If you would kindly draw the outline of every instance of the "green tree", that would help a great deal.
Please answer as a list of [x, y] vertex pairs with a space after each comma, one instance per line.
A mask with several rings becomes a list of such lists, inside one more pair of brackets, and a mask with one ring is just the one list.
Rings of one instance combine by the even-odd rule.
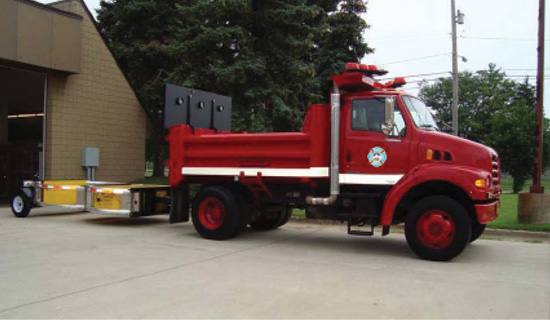
[[[509, 80], [504, 72], [497, 69], [495, 65], [490, 64], [488, 69], [474, 73], [464, 72], [459, 75], [459, 135], [464, 137], [493, 147], [500, 154], [502, 170], [510, 174], [513, 179], [513, 192], [520, 192], [533, 171], [535, 106], [536, 104], [534, 87], [527, 82], [520, 83]], [[448, 78], [441, 78], [435, 84], [423, 87], [419, 96], [437, 111], [439, 121], [447, 124], [451, 122], [452, 81]], [[550, 153], [550, 141], [545, 137], [544, 155], [543, 167], [547, 167]], [[547, 124], [545, 130], [545, 136], [550, 138], [550, 131]]]
[[304, 1], [295, 0], [277, 1], [240, 1], [200, 1], [195, 5], [180, 9], [181, 16], [193, 17], [194, 23], [181, 28], [178, 33], [179, 43], [172, 47], [175, 53], [193, 66], [189, 68], [176, 68], [172, 80], [188, 86], [229, 95], [233, 98], [234, 112], [234, 128], [239, 130], [262, 131], [284, 131], [293, 130], [299, 127], [304, 110], [313, 97], [313, 93], [309, 89], [313, 80], [313, 67], [303, 59], [312, 45], [313, 35], [317, 30], [306, 23], [321, 12], [317, 6], [307, 6]]
[[[459, 135], [468, 139], [476, 141], [482, 141], [487, 134], [492, 131], [489, 120], [496, 111], [511, 104], [514, 94], [514, 88], [516, 83], [508, 79], [494, 64], [490, 64], [487, 70], [482, 70], [472, 73], [467, 71], [459, 73], [459, 122], [458, 129]], [[440, 78], [435, 84], [423, 87], [420, 93], [420, 97], [437, 112], [439, 121], [441, 127], [448, 128], [452, 120], [452, 114], [451, 110], [452, 102], [452, 78]]]
[[165, 149], [163, 123], [161, 114], [162, 106], [161, 98], [159, 94], [163, 81], [174, 67], [180, 63], [168, 48], [177, 41], [176, 32], [181, 25], [187, 22], [178, 15], [178, 6], [191, 1], [175, 0], [152, 1], [148, 0], [118, 0], [110, 2], [101, 1], [98, 16], [100, 30], [108, 40], [120, 66], [135, 89], [140, 102], [147, 112], [151, 123], [151, 137], [147, 144], [148, 160], [154, 160], [154, 165], [153, 175], [157, 176], [164, 176], [164, 165]]
[[334, 0], [310, 0], [309, 3], [314, 4], [322, 8], [322, 12], [317, 19], [316, 24], [322, 26], [316, 35], [314, 48], [312, 50], [311, 61], [315, 68], [316, 76], [316, 93], [327, 101], [331, 84], [330, 76], [342, 72], [346, 62], [359, 62], [366, 55], [373, 52], [373, 49], [368, 46], [362, 36], [368, 26], [366, 22], [360, 15], [367, 13], [366, 1], [360, 0], [348, 0], [344, 1]]
[[360, 16], [366, 9], [363, 1], [355, 0], [340, 1], [272, 0], [116, 0], [111, 2], [102, 1], [98, 16], [100, 28], [111, 44], [119, 63], [130, 79], [142, 103], [151, 114], [154, 140], [150, 145], [155, 157], [155, 174], [162, 174], [162, 98], [160, 93], [163, 84], [172, 83], [227, 95], [233, 98], [233, 128], [237, 130], [258, 131], [287, 131], [299, 129], [308, 104], [321, 99], [321, 81], [328, 81], [330, 73], [341, 69], [346, 61], [357, 61], [370, 51], [360, 35], [366, 26]]

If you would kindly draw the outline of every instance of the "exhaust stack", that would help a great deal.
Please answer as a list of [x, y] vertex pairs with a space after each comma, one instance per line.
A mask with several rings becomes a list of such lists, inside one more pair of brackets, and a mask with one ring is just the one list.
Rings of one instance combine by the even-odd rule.
[[334, 84], [334, 89], [331, 95], [331, 144], [330, 167], [330, 196], [325, 198], [316, 198], [308, 195], [305, 200], [308, 205], [332, 205], [336, 200], [340, 192], [339, 175], [339, 144], [340, 110], [340, 95], [338, 87]]

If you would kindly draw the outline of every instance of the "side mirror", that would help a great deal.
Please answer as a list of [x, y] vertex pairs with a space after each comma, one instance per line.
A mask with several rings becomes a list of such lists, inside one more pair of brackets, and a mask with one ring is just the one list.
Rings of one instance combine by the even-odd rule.
[[382, 123], [381, 129], [383, 133], [387, 136], [390, 135], [395, 125], [394, 120], [395, 98], [393, 97], [387, 97], [385, 100], [385, 121], [383, 125]]

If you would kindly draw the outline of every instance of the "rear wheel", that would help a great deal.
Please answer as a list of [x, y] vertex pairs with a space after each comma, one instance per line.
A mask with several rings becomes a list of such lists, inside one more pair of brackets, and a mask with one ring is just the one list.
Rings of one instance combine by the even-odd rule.
[[235, 236], [244, 230], [243, 225], [246, 225], [246, 218], [245, 213], [237, 197], [226, 188], [222, 186], [212, 186], [204, 189], [198, 194], [193, 203], [192, 218], [194, 226], [198, 233], [203, 237], [208, 239], [221, 240], [227, 239]]
[[292, 208], [284, 208], [271, 212], [266, 210], [254, 221], [249, 224], [253, 229], [260, 230], [271, 230], [280, 227], [288, 222], [292, 213]]
[[279, 227], [285, 225], [290, 219], [292, 215], [292, 208], [287, 208], [285, 211], [284, 215], [280, 221], [279, 222]]
[[471, 234], [471, 224], [466, 210], [457, 202], [451, 198], [446, 196], [429, 196], [419, 201], [415, 204], [406, 218], [405, 231], [407, 241], [412, 250], [419, 256], [427, 260], [440, 261], [446, 261], [452, 259], [462, 252], [469, 242]]
[[472, 223], [472, 230], [471, 234], [470, 243], [473, 242], [479, 238], [485, 230], [486, 226], [485, 224], [481, 224], [474, 218], [473, 222]]
[[31, 208], [31, 200], [23, 190], [17, 190], [14, 194], [12, 198], [11, 205], [12, 213], [17, 217], [26, 217], [29, 215]]

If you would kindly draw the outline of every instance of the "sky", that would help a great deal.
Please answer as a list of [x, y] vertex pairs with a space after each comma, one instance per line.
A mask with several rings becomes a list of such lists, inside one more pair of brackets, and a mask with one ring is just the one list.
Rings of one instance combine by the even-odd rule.
[[[451, 0], [368, 0], [368, 11], [363, 17], [370, 26], [364, 35], [366, 42], [376, 51], [363, 58], [362, 63], [379, 65], [389, 71], [387, 77], [408, 76], [405, 89], [417, 95], [420, 81], [425, 80], [431, 83], [438, 77], [449, 77], [452, 69], [451, 12]], [[537, 60], [538, 0], [456, 0], [456, 8], [465, 14], [464, 25], [457, 25], [459, 65], [459, 71], [474, 71], [486, 69], [489, 63], [494, 63], [506, 73], [512, 80], [523, 81], [528, 75], [531, 83], [535, 84]], [[545, 88], [544, 101], [546, 117], [550, 116], [550, 88]], [[546, 49], [545, 70], [550, 70], [550, 42], [546, 41]], [[99, 5], [99, 0], [84, 0], [94, 14]], [[546, 40], [550, 35], [550, 18], [547, 6]], [[545, 82], [545, 87], [550, 86], [550, 77]], [[44, 3], [52, 2], [48, 0], [38, 0]], [[420, 77], [415, 75], [430, 74]]]
[[[431, 84], [436, 77], [449, 76], [452, 69], [451, 8], [451, 0], [368, 0], [367, 13], [364, 17], [370, 27], [364, 35], [368, 44], [375, 49], [375, 53], [366, 56], [362, 62], [382, 66], [390, 72], [387, 76], [391, 77], [437, 73], [429, 76], [406, 78], [410, 83], [404, 87], [414, 94], [418, 93], [419, 81], [426, 80]], [[456, 8], [465, 14], [464, 25], [457, 25], [458, 45], [458, 56], [466, 58], [466, 63], [459, 57], [459, 71], [475, 71], [487, 68], [489, 63], [494, 63], [515, 81], [523, 81], [526, 75], [530, 75], [530, 82], [534, 85], [537, 65], [538, 0], [456, 0]], [[550, 116], [550, 87], [545, 90], [545, 114]], [[550, 71], [550, 42], [546, 41], [545, 69]], [[547, 21], [545, 31], [547, 40], [550, 35], [549, 22]], [[548, 87], [550, 83], [547, 78], [544, 84]], [[546, 17], [550, 19], [547, 4]]]

